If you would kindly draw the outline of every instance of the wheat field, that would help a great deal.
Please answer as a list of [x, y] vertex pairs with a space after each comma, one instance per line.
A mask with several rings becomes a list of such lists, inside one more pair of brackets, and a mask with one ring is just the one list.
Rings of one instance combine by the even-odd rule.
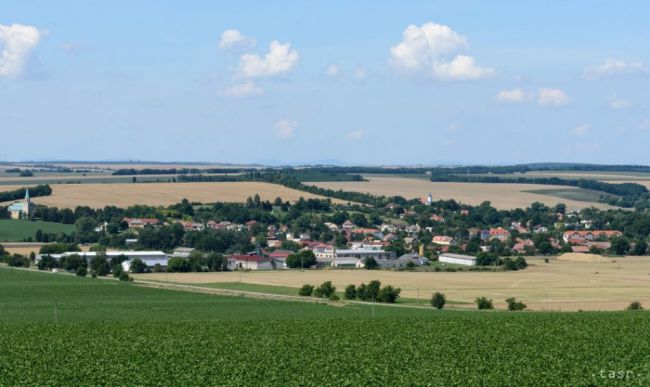
[[[539, 193], [525, 192], [536, 190], [557, 190], [557, 186], [533, 184], [509, 184], [433, 182], [422, 179], [399, 177], [386, 177], [364, 176], [368, 181], [364, 182], [324, 182], [310, 183], [322, 187], [336, 190], [357, 191], [375, 195], [394, 196], [401, 196], [407, 199], [426, 197], [430, 192], [435, 200], [441, 200], [453, 199], [469, 205], [477, 205], [489, 200], [496, 209], [505, 209], [524, 208], [535, 202], [540, 202], [550, 206], [560, 203], [565, 203], [569, 209], [574, 210], [592, 206], [600, 208], [614, 208], [602, 203], [572, 200]], [[579, 189], [572, 187], [560, 187], [564, 189]]]
[[[34, 203], [63, 208], [74, 208], [78, 206], [88, 206], [92, 208], [101, 208], [108, 205], [123, 207], [134, 205], [166, 206], [180, 202], [184, 197], [192, 202], [210, 203], [219, 202], [243, 202], [249, 197], [259, 194], [262, 200], [274, 201], [278, 196], [284, 201], [296, 201], [301, 197], [306, 199], [323, 197], [274, 184], [255, 182], [202, 182], [198, 183], [144, 183], [132, 184], [128, 183], [108, 184], [52, 184], [52, 196], [33, 198]], [[2, 190], [8, 191], [22, 186], [2, 186]], [[332, 200], [341, 203], [342, 201]]]

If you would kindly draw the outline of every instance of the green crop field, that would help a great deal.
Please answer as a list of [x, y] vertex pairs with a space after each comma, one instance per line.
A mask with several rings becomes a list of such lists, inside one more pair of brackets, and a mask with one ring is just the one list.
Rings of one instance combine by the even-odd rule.
[[39, 229], [46, 233], [57, 233], [61, 232], [66, 233], [70, 233], [75, 230], [73, 225], [69, 225], [51, 222], [39, 221], [13, 220], [4, 219], [0, 221], [0, 242], [13, 241], [22, 241], [28, 238], [33, 238], [35, 234]]
[[317, 385], [514, 385], [647, 385], [650, 377], [650, 314], [645, 312], [589, 313], [458, 312], [384, 306], [334, 306], [217, 296], [138, 287], [137, 284], [11, 269], [0, 267], [0, 385], [276, 385], [280, 386]]

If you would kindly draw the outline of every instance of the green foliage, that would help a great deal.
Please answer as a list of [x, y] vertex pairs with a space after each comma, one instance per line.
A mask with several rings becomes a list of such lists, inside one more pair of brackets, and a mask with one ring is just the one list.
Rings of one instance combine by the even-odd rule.
[[105, 254], [98, 253], [97, 255], [93, 257], [90, 261], [90, 268], [92, 272], [98, 276], [107, 276], [110, 272], [110, 267], [108, 263], [107, 258]]
[[379, 266], [378, 262], [372, 257], [366, 257], [363, 262], [364, 264], [365, 269], [369, 270], [373, 270], [378, 268]]
[[77, 252], [81, 251], [77, 243], [53, 243], [52, 244], [42, 245], [39, 251], [40, 254], [60, 254], [66, 252]]
[[86, 277], [87, 275], [87, 270], [86, 266], [80, 266], [75, 270], [75, 274], [80, 277]]
[[381, 284], [381, 282], [377, 280], [373, 280], [367, 285], [363, 283], [357, 287], [356, 293], [359, 300], [364, 301], [373, 301], [371, 302], [377, 301]]
[[307, 284], [305, 284], [299, 289], [298, 294], [299, 296], [303, 296], [307, 297], [312, 296], [312, 295], [314, 291], [314, 286]]
[[626, 308], [626, 310], [643, 310], [643, 308], [640, 302], [638, 301], [633, 301], [635, 302], [631, 302]]
[[526, 308], [526, 304], [522, 303], [524, 302], [518, 301], [515, 297], [511, 297], [507, 299], [506, 300], [508, 306], [508, 310], [513, 311], [520, 311], [525, 309]]
[[43, 221], [18, 220], [0, 219], [0, 241], [22, 241], [31, 239], [35, 239], [35, 236], [38, 231], [56, 234], [60, 234], [64, 235], [72, 233], [74, 229], [72, 226], [63, 224]]
[[494, 309], [493, 303], [492, 299], [488, 299], [487, 297], [480, 297], [476, 298], [475, 302], [479, 310], [490, 309]]
[[172, 272], [188, 272], [192, 271], [192, 267], [190, 264], [189, 260], [181, 257], [176, 257], [169, 259], [168, 264], [167, 271]]
[[118, 277], [120, 281], [132, 281], [132, 279], [128, 274], [127, 272], [123, 271], [121, 271]]
[[314, 289], [313, 294], [315, 297], [324, 298], [328, 298], [334, 294], [336, 289], [333, 285], [331, 281], [326, 281], [318, 287]]
[[129, 269], [131, 273], [143, 273], [147, 270], [147, 266], [144, 263], [140, 258], [135, 258], [131, 260]]
[[329, 296], [329, 300], [332, 301], [339, 301], [340, 299], [339, 295], [333, 294]]
[[29, 267], [31, 263], [31, 262], [28, 258], [23, 256], [19, 254], [12, 254], [14, 255], [6, 256], [4, 259], [8, 266], [17, 267]]
[[304, 250], [297, 253], [291, 254], [286, 258], [287, 267], [292, 268], [310, 268], [311, 266], [315, 265], [317, 261], [313, 251], [309, 250]]
[[354, 284], [349, 284], [345, 289], [344, 294], [344, 298], [348, 300], [352, 300], [356, 298], [357, 294], [356, 293], [356, 288]]
[[433, 307], [437, 309], [443, 309], [443, 308], [446, 303], [446, 298], [444, 294], [439, 292], [435, 292], [432, 297], [430, 302]]
[[393, 288], [390, 284], [380, 289], [378, 293], [377, 300], [378, 302], [389, 303], [395, 303], [400, 294], [401, 290], [400, 288]]

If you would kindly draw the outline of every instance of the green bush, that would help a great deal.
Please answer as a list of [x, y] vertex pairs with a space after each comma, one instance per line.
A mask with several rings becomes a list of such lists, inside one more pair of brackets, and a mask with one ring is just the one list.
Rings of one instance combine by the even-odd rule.
[[119, 280], [122, 281], [132, 281], [132, 278], [124, 271], [122, 271], [119, 276]]
[[394, 288], [388, 285], [382, 288], [381, 288], [379, 292], [377, 297], [377, 301], [387, 303], [395, 303], [400, 294], [401, 290], [400, 288]]
[[339, 301], [340, 299], [338, 295], [334, 294], [333, 294], [329, 296], [329, 300], [332, 301]]
[[351, 284], [345, 288], [344, 297], [344, 298], [348, 300], [352, 300], [356, 298], [356, 289], [355, 285]]
[[506, 299], [506, 301], [508, 305], [508, 310], [513, 311], [519, 311], [524, 310], [527, 306], [523, 302], [519, 301], [514, 297], [509, 297], [511, 298]]
[[314, 288], [312, 285], [306, 284], [302, 286], [298, 292], [298, 295], [307, 297], [312, 296], [314, 289]]
[[493, 303], [492, 299], [488, 299], [487, 297], [480, 297], [476, 298], [475, 302], [479, 310], [488, 309], [494, 309]]
[[446, 298], [444, 294], [439, 292], [435, 292], [432, 296], [430, 302], [433, 307], [437, 309], [442, 309], [446, 303]]
[[83, 277], [87, 276], [87, 270], [86, 266], [80, 266], [76, 269], [75, 274], [78, 276]]
[[633, 301], [635, 302], [631, 302], [627, 307], [626, 310], [642, 310], [643, 308], [640, 302], [638, 301]]
[[316, 297], [323, 298], [328, 298], [335, 293], [336, 288], [333, 286], [331, 281], [326, 281], [313, 291], [313, 295]]

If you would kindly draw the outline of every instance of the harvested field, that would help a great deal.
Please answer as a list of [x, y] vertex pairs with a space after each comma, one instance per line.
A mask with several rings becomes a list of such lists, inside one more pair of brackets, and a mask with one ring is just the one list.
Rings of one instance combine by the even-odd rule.
[[[409, 199], [424, 197], [430, 192], [435, 200], [444, 199], [453, 199], [471, 205], [477, 205], [485, 201], [490, 201], [495, 208], [502, 209], [524, 208], [537, 201], [552, 206], [558, 203], [565, 203], [570, 210], [576, 210], [592, 206], [600, 208], [614, 208], [603, 203], [580, 201], [556, 197], [546, 194], [535, 193], [526, 191], [547, 190], [551, 192], [557, 190], [557, 186], [531, 184], [509, 184], [432, 182], [421, 179], [394, 177], [383, 177], [363, 176], [370, 181], [364, 182], [318, 182], [313, 184], [324, 188], [363, 192], [376, 195], [393, 196], [402, 196]], [[580, 191], [580, 188], [566, 187], [566, 189]]]
[[[177, 203], [186, 198], [191, 201], [204, 203], [223, 202], [243, 202], [249, 197], [259, 194], [262, 200], [272, 201], [278, 197], [290, 201], [297, 201], [300, 197], [309, 198], [323, 198], [323, 197], [273, 184], [253, 182], [203, 182], [201, 183], [171, 183], [111, 184], [57, 184], [51, 185], [53, 192], [51, 196], [34, 198], [35, 203], [62, 208], [74, 208], [78, 206], [88, 206], [94, 208], [101, 208], [108, 205], [125, 207], [138, 204], [156, 206], [165, 206]], [[3, 186], [2, 190], [12, 190], [21, 186]]]
[[[298, 288], [306, 283], [316, 285], [329, 280], [340, 290], [349, 284], [357, 284], [377, 279], [383, 283], [402, 288], [402, 297], [421, 298], [423, 303], [428, 301], [434, 291], [441, 291], [451, 300], [473, 303], [476, 297], [483, 296], [494, 299], [496, 307], [505, 308], [505, 298], [513, 296], [523, 300], [530, 309], [571, 311], [580, 310], [622, 310], [632, 301], [639, 301], [645, 305], [650, 305], [650, 257], [625, 257], [614, 259], [606, 259], [602, 262], [578, 262], [555, 260], [546, 263], [541, 259], [529, 259], [529, 269], [517, 272], [428, 272], [345, 270], [318, 270], [290, 271], [198, 273], [163, 273], [135, 275], [136, 279], [157, 280], [193, 284], [241, 281], [245, 283], [293, 287]], [[474, 308], [474, 304], [460, 307]]]

